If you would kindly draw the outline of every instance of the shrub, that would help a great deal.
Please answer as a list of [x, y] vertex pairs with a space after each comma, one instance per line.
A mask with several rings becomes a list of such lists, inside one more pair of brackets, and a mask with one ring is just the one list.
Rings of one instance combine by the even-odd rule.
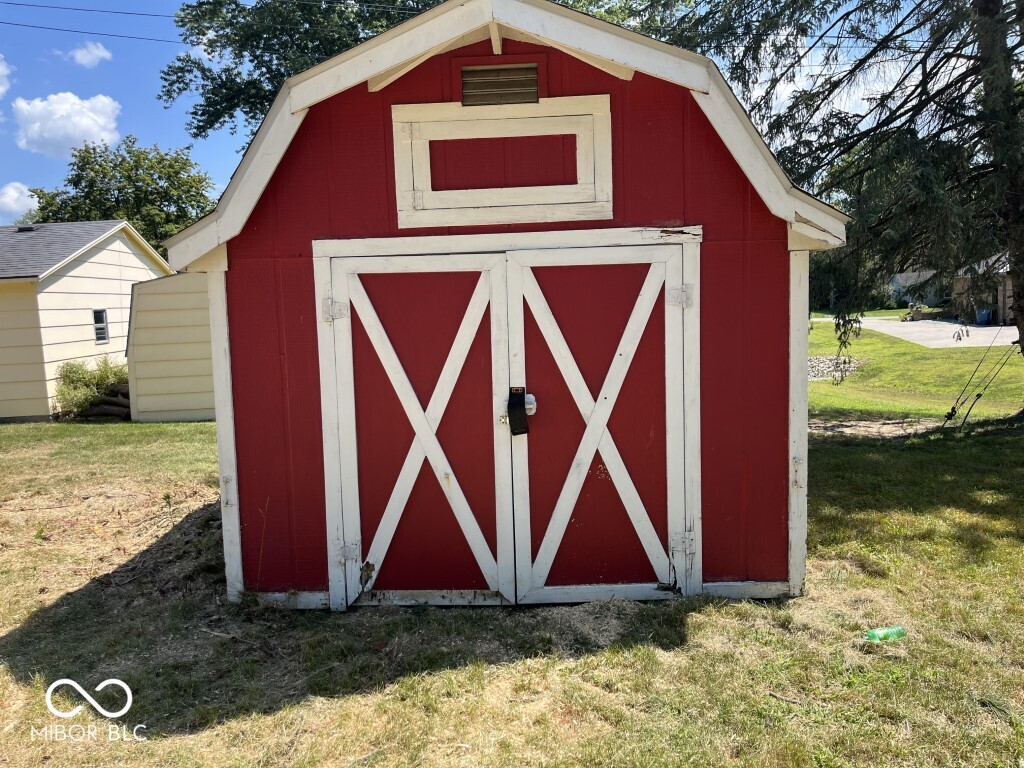
[[94, 368], [82, 361], [69, 361], [61, 364], [58, 368], [54, 410], [57, 415], [66, 418], [77, 418], [111, 392], [114, 386], [127, 386], [128, 379], [127, 364], [118, 364], [105, 355], [97, 360]]

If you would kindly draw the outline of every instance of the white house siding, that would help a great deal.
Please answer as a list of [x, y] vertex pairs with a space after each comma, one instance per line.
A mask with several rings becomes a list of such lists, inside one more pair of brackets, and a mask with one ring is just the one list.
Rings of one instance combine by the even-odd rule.
[[14, 283], [0, 283], [0, 419], [44, 417], [50, 413], [44, 376], [44, 361], [42, 351], [35, 282], [18, 282]]
[[[52, 398], [55, 388], [56, 372], [61, 363], [70, 360], [89, 360], [108, 354], [115, 362], [124, 363], [126, 346], [132, 284], [166, 274], [122, 233], [117, 233], [82, 254], [38, 283], [39, 314], [47, 391]], [[109, 342], [97, 344], [93, 324], [93, 309], [107, 309]]]
[[128, 350], [129, 379], [133, 421], [194, 421], [214, 418], [214, 400], [207, 283], [207, 276], [202, 273], [184, 273], [134, 285], [131, 307], [131, 327]]

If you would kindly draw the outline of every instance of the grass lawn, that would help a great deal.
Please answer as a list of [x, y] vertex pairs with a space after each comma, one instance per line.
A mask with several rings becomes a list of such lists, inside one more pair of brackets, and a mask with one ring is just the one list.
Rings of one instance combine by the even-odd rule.
[[[868, 317], [890, 317], [903, 315], [908, 311], [906, 307], [898, 309], [877, 309], [864, 311], [864, 315]], [[816, 318], [832, 318], [835, 316], [831, 313], [826, 311], [813, 311], [810, 316]]]
[[[809, 382], [809, 409], [812, 417], [832, 417], [869, 419], [905, 417], [942, 419], [967, 382], [986, 348], [930, 349], [877, 332], [863, 330], [846, 354], [862, 361], [863, 366], [839, 385], [826, 381]], [[970, 417], [1003, 417], [1019, 412], [1024, 406], [1024, 357], [1014, 354], [973, 410]], [[837, 347], [833, 326], [828, 323], [812, 323], [808, 351], [812, 355], [835, 355]], [[975, 379], [976, 383], [986, 373], [1005, 348], [993, 348]]]
[[[1018, 421], [894, 441], [842, 438], [815, 441], [811, 451], [808, 597], [764, 603], [703, 600], [511, 609], [361, 609], [344, 614], [286, 612], [251, 604], [224, 605], [212, 425], [0, 425], [0, 721], [0, 764], [7, 766], [678, 766], [1019, 766], [1024, 758], [1024, 462]], [[99, 726], [99, 743], [56, 743], [32, 738], [31, 730], [56, 722], [43, 705], [46, 687], [63, 676], [91, 688], [108, 677], [123, 678], [134, 690], [134, 705], [121, 724], [146, 724], [146, 743], [108, 743], [106, 723], [87, 707], [72, 722]], [[877, 648], [860, 642], [866, 628], [897, 623], [907, 627], [908, 638]], [[66, 709], [79, 701], [61, 694], [56, 699]]]

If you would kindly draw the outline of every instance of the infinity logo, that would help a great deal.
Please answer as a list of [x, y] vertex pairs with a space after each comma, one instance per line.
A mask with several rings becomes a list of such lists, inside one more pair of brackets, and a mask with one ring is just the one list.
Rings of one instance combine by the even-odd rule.
[[127, 698], [124, 708], [114, 712], [107, 711], [76, 682], [70, 679], [59, 679], [52, 683], [47, 690], [45, 699], [47, 707], [52, 714], [61, 718], [72, 718], [81, 711], [83, 705], [80, 704], [69, 712], [62, 712], [55, 707], [52, 702], [53, 692], [62, 685], [67, 685], [75, 689], [98, 713], [108, 718], [117, 718], [128, 712], [131, 707], [133, 698], [131, 689], [123, 681], [116, 679], [108, 679], [99, 684], [94, 690], [98, 692], [109, 685], [116, 685], [123, 689]]

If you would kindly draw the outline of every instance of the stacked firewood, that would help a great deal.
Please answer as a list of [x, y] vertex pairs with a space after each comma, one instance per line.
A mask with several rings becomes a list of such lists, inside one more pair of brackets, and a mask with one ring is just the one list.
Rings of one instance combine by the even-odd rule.
[[130, 403], [129, 390], [127, 384], [114, 384], [108, 389], [106, 394], [96, 403], [81, 413], [82, 418], [120, 418], [124, 420], [130, 420]]

